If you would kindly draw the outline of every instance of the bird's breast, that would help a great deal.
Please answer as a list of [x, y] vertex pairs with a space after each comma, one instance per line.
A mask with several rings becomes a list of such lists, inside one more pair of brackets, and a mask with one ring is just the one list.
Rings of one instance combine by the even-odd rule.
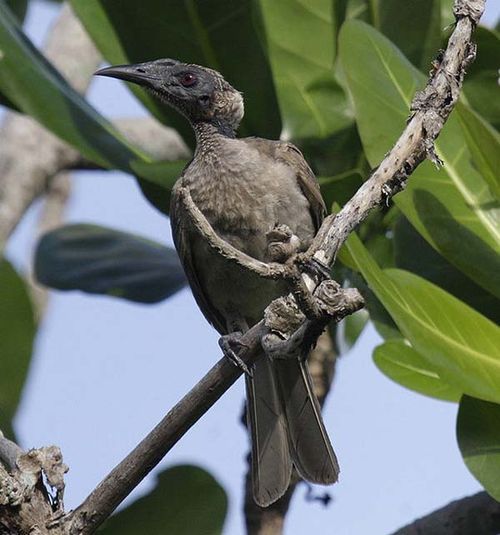
[[307, 199], [303, 195], [297, 183], [294, 171], [285, 164], [262, 155], [254, 149], [234, 140], [221, 154], [206, 156], [193, 162], [185, 175], [184, 179], [194, 201], [218, 234], [238, 249], [258, 259], [264, 259], [267, 244], [266, 233], [278, 224], [286, 224], [307, 245], [314, 235], [314, 228]]

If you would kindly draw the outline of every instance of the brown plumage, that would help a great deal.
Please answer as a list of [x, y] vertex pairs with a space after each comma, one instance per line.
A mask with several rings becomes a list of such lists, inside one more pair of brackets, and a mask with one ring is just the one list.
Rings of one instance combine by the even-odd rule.
[[[153, 62], [103, 69], [99, 74], [125, 79], [145, 86], [188, 118], [196, 133], [197, 145], [194, 157], [173, 189], [170, 215], [175, 243], [195, 298], [205, 317], [222, 335], [244, 331], [261, 319], [265, 308], [273, 299], [288, 292], [282, 282], [262, 279], [227, 261], [211, 249], [189, 223], [190, 219], [178, 201], [178, 187], [187, 187], [193, 200], [219, 235], [238, 249], [259, 260], [269, 261], [271, 257], [268, 241], [269, 233], [279, 225], [285, 225], [290, 230], [297, 248], [304, 251], [308, 247], [325, 214], [325, 208], [315, 176], [297, 148], [289, 143], [258, 138], [236, 139], [235, 131], [243, 115], [243, 98], [216, 71], [171, 60], [158, 60]], [[258, 360], [252, 376], [246, 376], [248, 419], [252, 440], [252, 465], [254, 497], [259, 506], [267, 506], [283, 495], [289, 485], [293, 464], [303, 479], [316, 483], [329, 484], [338, 480], [338, 464], [324, 427], [305, 361], [294, 359], [270, 359], [265, 356]]]

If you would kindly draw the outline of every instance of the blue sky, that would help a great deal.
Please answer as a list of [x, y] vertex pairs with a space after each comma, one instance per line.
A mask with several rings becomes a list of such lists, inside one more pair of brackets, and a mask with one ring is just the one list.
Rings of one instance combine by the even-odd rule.
[[[188, 289], [164, 303], [153, 306], [134, 305], [110, 298], [90, 297], [75, 293], [54, 293], [36, 343], [36, 351], [15, 426], [24, 448], [58, 443], [70, 468], [67, 478], [66, 506], [75, 507], [119, 460], [148, 432], [174, 403], [193, 386], [219, 357], [217, 336], [198, 311]], [[370, 355], [379, 338], [372, 328], [367, 328], [355, 347], [338, 362], [336, 380], [325, 408], [325, 420], [340, 461], [342, 473], [339, 484], [329, 489], [334, 500], [328, 508], [304, 502], [304, 487], [297, 491], [287, 520], [287, 535], [310, 533], [344, 535], [385, 534], [455, 499], [481, 489], [462, 463], [455, 439], [456, 405], [429, 399], [395, 385], [376, 370]], [[244, 400], [243, 383], [239, 381], [193, 429], [186, 435], [161, 464], [160, 468], [181, 463], [193, 463], [207, 468], [228, 491], [230, 505], [225, 534], [243, 534], [242, 493], [248, 438], [239, 420]], [[68, 222], [93, 222], [141, 234], [171, 245], [169, 222], [146, 203], [132, 179], [122, 173], [82, 172], [74, 174], [73, 193], [67, 212]], [[88, 98], [107, 117], [137, 116], [146, 113], [118, 81], [95, 79]], [[9, 243], [8, 257], [24, 270], [31, 254], [33, 225], [39, 208], [34, 206]], [[27, 29], [37, 44], [57, 10], [53, 5], [36, 1], [29, 13]], [[500, 12], [500, 6], [489, 0], [489, 21]], [[136, 496], [152, 486], [154, 474], [135, 491]]]

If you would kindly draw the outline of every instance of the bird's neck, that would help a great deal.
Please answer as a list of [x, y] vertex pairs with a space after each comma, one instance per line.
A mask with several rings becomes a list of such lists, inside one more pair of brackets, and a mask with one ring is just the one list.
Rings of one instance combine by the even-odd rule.
[[221, 120], [215, 120], [211, 121], [197, 121], [192, 124], [196, 137], [197, 147], [202, 148], [213, 145], [214, 141], [215, 140], [223, 138], [235, 138], [235, 131], [229, 122]]

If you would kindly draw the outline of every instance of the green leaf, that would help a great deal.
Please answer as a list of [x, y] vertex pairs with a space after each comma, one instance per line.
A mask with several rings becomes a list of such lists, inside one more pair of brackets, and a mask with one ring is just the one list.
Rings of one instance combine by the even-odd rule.
[[472, 474], [484, 487], [487, 492], [496, 500], [500, 500], [500, 480], [498, 476], [500, 472], [500, 405], [493, 403], [464, 396], [460, 403], [457, 421], [457, 438], [459, 447], [465, 463]]
[[359, 169], [353, 169], [331, 177], [319, 177], [318, 181], [320, 185], [321, 191], [327, 207], [337, 203], [342, 206], [348, 201], [362, 184], [363, 182], [363, 177]]
[[15, 271], [6, 259], [0, 261], [0, 333], [0, 357], [2, 365], [0, 376], [0, 431], [14, 439], [11, 424], [17, 409], [31, 359], [34, 339], [36, 332], [36, 326], [32, 304], [23, 280]]
[[390, 340], [377, 347], [374, 352], [373, 359], [379, 370], [395, 382], [409, 389], [427, 396], [443, 400], [458, 402], [463, 392], [443, 381], [434, 367], [429, 362], [410, 346], [401, 340]]
[[338, 324], [337, 333], [337, 338], [340, 338], [338, 345], [342, 350], [343, 354], [353, 347], [366, 326], [370, 317], [367, 311], [363, 309], [356, 312], [346, 317]]
[[106, 523], [101, 531], [105, 535], [136, 535], [140, 533], [147, 535], [163, 535], [167, 534], [184, 535], [221, 535], [227, 510], [227, 497], [225, 491], [209, 473], [195, 466], [184, 465], [167, 469], [158, 475], [156, 487], [147, 495], [139, 499], [126, 508], [113, 515]]
[[61, 227], [44, 235], [39, 242], [35, 254], [35, 273], [38, 281], [52, 288], [63, 290], [81, 290], [88, 293], [112, 296], [143, 303], [154, 303], [164, 300], [182, 288], [187, 283], [176, 250], [134, 235], [95, 225], [77, 224]]
[[[252, 1], [224, 2], [216, 0], [186, 0], [169, 6], [162, 0], [142, 0], [139, 12], [137, 0], [72, 0], [71, 4], [105, 58], [113, 64], [133, 63], [167, 57], [207, 66], [220, 71], [231, 84], [245, 95], [246, 116], [242, 124], [242, 133], [274, 138], [279, 136], [281, 127], [270, 69], [260, 45], [257, 33], [252, 21]], [[193, 136], [187, 123], [178, 113], [163, 105], [137, 86], [132, 86], [132, 90], [151, 111], [177, 129], [186, 137]]]
[[333, 13], [331, 0], [259, 0], [265, 35], [265, 47], [270, 61], [279, 102], [285, 136], [293, 139], [315, 137], [324, 138], [344, 128], [352, 122], [344, 92], [336, 80], [333, 72], [336, 39]]
[[427, 243], [416, 231], [404, 216], [401, 216], [394, 226], [393, 232], [394, 236], [394, 247], [396, 267], [412, 272], [439, 286], [496, 323], [500, 323], [500, 309], [498, 299], [472, 281], [448, 262], [431, 247]]
[[[474, 167], [457, 114], [453, 112], [436, 143], [438, 153], [445, 163], [445, 168], [438, 171], [428, 161], [419, 166], [409, 181], [406, 190], [395, 197], [396, 204], [424, 238], [447, 259], [477, 283], [496, 295], [500, 295], [500, 230], [497, 220], [498, 206], [485, 181]], [[372, 166], [377, 165], [399, 136], [405, 125], [411, 100], [416, 90], [424, 85], [425, 79], [388, 40], [371, 27], [359, 21], [350, 21], [343, 25], [340, 38], [340, 54], [356, 109], [356, 118], [366, 155]]]
[[392, 317], [401, 332], [410, 342], [413, 348], [426, 359], [446, 382], [466, 393], [485, 400], [496, 401], [500, 399], [500, 328], [480, 314], [438, 287], [408, 272], [395, 269], [381, 270], [374, 261], [357, 236], [352, 233], [347, 242], [348, 249], [370, 287]]
[[481, 116], [492, 124], [495, 128], [500, 129], [500, 105], [498, 81], [499, 75], [498, 69], [499, 65], [498, 59], [500, 56], [500, 35], [498, 31], [490, 29], [481, 26], [476, 29], [474, 37], [478, 48], [478, 53], [475, 60], [467, 70], [467, 74], [463, 88], [467, 101]]
[[414, 0], [405, 3], [404, 7], [401, 6], [401, 0], [370, 0], [374, 26], [390, 39], [414, 65], [424, 71], [429, 69], [432, 61], [440, 47], [441, 41], [441, 0]]
[[472, 156], [472, 160], [474, 165], [488, 185], [493, 195], [498, 199], [500, 198], [500, 179], [499, 175], [500, 163], [500, 134], [470, 108], [459, 104], [458, 115], [467, 144]]
[[47, 128], [63, 139], [77, 148], [85, 157], [105, 167], [115, 167], [130, 172], [129, 160], [143, 157], [134, 149], [75, 91], [67, 83], [55, 69], [49, 64], [32, 44], [19, 27], [4, 3], [0, 1], [0, 53], [2, 57], [0, 64], [0, 90], [24, 112], [31, 115]]
[[24, 19], [27, 11], [28, 4], [28, 0], [6, 0], [6, 4], [21, 23]]
[[454, 0], [440, 0], [441, 6], [441, 13], [442, 27], [447, 28], [455, 23], [455, 17], [453, 12]]

